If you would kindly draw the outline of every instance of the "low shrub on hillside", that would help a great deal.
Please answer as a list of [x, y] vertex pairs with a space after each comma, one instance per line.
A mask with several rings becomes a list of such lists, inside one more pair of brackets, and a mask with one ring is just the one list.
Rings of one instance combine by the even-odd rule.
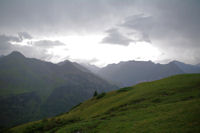
[[107, 94], [104, 92], [98, 95], [97, 96], [96, 98], [98, 99], [102, 98]]
[[125, 92], [133, 88], [131, 87], [124, 87], [126, 88], [122, 88], [118, 90], [116, 91], [118, 92]]

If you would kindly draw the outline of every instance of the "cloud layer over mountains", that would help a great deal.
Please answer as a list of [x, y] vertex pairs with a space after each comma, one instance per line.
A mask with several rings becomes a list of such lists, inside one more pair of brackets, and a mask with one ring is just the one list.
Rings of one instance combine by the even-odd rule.
[[[104, 36], [99, 44], [100, 45], [106, 44], [114, 46], [117, 45], [126, 46], [133, 45], [138, 42], [146, 42], [159, 49], [162, 53], [158, 60], [169, 59], [176, 59], [195, 64], [200, 62], [200, 55], [199, 57], [200, 49], [200, 18], [199, 14], [200, 10], [200, 0], [170, 0], [166, 1], [162, 0], [153, 0], [149, 1], [143, 0], [86, 0], [82, 1], [76, 0], [71, 1], [69, 0], [43, 0], [41, 1], [37, 0], [31, 1], [21, 0], [17, 1], [9, 0], [0, 0], [0, 50], [2, 55], [12, 50], [19, 50], [25, 54], [35, 53], [39, 59], [51, 59], [54, 55], [46, 51], [50, 48], [60, 46], [65, 44], [59, 40], [54, 40], [42, 39], [45, 38], [59, 36], [66, 36], [73, 34], [79, 35], [84, 34], [101, 34]], [[32, 40], [35, 38], [41, 38], [33, 43], [36, 45], [14, 45], [10, 42], [18, 42], [24, 40]], [[27, 42], [31, 43], [31, 41], [25, 41]]]

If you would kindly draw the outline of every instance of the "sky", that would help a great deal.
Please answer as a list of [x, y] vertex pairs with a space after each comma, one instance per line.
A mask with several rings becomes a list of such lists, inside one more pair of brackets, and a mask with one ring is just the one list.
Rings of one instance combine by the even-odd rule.
[[0, 55], [6, 55], [13, 51], [18, 51], [29, 57], [49, 61], [56, 63], [65, 60], [75, 61], [81, 63], [90, 63], [101, 67], [111, 63], [117, 63], [121, 61], [136, 60], [148, 61], [149, 60], [160, 63], [168, 63], [169, 61], [176, 60], [191, 64], [196, 64], [200, 63], [200, 4], [200, 0], [0, 0]]

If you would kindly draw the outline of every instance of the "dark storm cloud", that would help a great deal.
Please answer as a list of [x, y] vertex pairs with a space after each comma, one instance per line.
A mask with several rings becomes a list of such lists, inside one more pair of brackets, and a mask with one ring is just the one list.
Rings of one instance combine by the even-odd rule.
[[[151, 16], [146, 16], [143, 14], [134, 14], [136, 15], [129, 16], [124, 19], [122, 23], [117, 25], [118, 28], [114, 29], [111, 29], [105, 32], [109, 33], [108, 34], [108, 36], [103, 39], [102, 42], [102, 43], [115, 44], [127, 46], [131, 43], [129, 42], [147, 42], [151, 43], [151, 41], [149, 37], [149, 32], [151, 29], [153, 25], [153, 21]], [[124, 29], [128, 29], [129, 31], [132, 30], [132, 32], [131, 33], [127, 32], [120, 33], [121, 29], [122, 31]], [[131, 38], [131, 36], [133, 36], [136, 38]]]
[[200, 1], [198, 0], [175, 0], [163, 1], [153, 0], [152, 3], [147, 3], [145, 7], [142, 1], [139, 5], [143, 7], [143, 12], [150, 13], [151, 17], [152, 15], [152, 20], [146, 20], [146, 25], [151, 24], [152, 27], [148, 31], [149, 38], [151, 39], [153, 45], [161, 49], [168, 57], [168, 58], [181, 60], [187, 62], [193, 63], [198, 62], [200, 62], [200, 43], [199, 45], [200, 39], [200, 18], [199, 14], [200, 10]]
[[10, 38], [5, 36], [6, 35], [1, 35], [0, 38], [0, 51], [1, 55], [6, 53], [7, 50], [10, 49], [11, 45], [8, 41], [10, 41]]
[[[200, 17], [199, 13], [200, 11], [200, 0], [149, 0], [151, 1], [143, 0], [41, 0], [17, 0], [19, 1], [11, 0], [0, 0], [0, 28], [1, 34], [16, 34], [20, 31], [24, 31], [34, 36], [46, 36], [49, 34], [65, 34], [77, 33], [75, 34], [84, 33], [102, 33], [108, 29], [112, 29], [115, 28], [115, 31], [111, 31], [106, 33], [108, 36], [101, 41], [105, 43], [124, 45], [129, 45], [131, 41], [136, 42], [140, 41], [151, 42], [152, 45], [160, 49], [166, 56], [162, 58], [175, 58], [191, 63], [200, 62]], [[10, 45], [6, 45], [8, 41], [3, 41], [0, 47], [10, 47]], [[24, 33], [20, 38], [26, 38], [27, 37]]]
[[19, 42], [21, 40], [16, 36], [10, 36], [2, 34], [1, 36], [0, 34], [0, 39], [1, 43], [6, 43], [10, 41], [14, 41]]
[[108, 36], [103, 39], [102, 42], [103, 43], [113, 44], [118, 45], [125, 45], [125, 46], [129, 45], [130, 42], [132, 42], [134, 41], [124, 36], [120, 33], [119, 32], [117, 29], [111, 29], [105, 32], [109, 33], [108, 34]]
[[14, 36], [0, 35], [0, 54], [2, 55], [3, 54], [7, 54], [10, 50], [11, 48], [12, 50], [13, 46], [10, 42], [15, 41], [13, 42], [18, 42], [21, 40], [19, 38]]
[[[135, 2], [135, 7], [142, 13], [133, 13], [133, 15], [128, 16], [124, 17], [123, 21], [117, 24], [116, 27], [120, 33], [121, 30], [132, 30], [135, 35], [139, 39], [133, 39], [130, 37], [128, 37], [136, 42], [141, 41], [150, 42], [154, 46], [155, 46], [165, 53], [165, 57], [164, 55], [163, 58], [175, 59], [191, 63], [195, 63], [200, 62], [200, 43], [199, 45], [200, 39], [200, 18], [199, 14], [200, 10], [200, 1], [196, 0], [190, 0], [192, 1], [184, 0], [170, 0], [166, 1], [162, 0], [153, 0], [151, 1], [139, 0]], [[127, 34], [122, 32], [121, 37]]]
[[52, 48], [51, 47], [64, 45], [64, 44], [58, 41], [56, 41], [44, 40], [38, 41], [34, 44], [37, 46], [21, 45], [15, 45], [11, 43], [14, 42], [20, 42], [22, 41], [20, 37], [21, 36], [14, 37], [16, 36], [0, 35], [0, 55], [6, 55], [12, 52], [13, 51], [18, 51], [22, 53], [26, 56], [28, 57], [32, 57], [41, 59], [45, 60], [49, 60], [54, 56], [52, 55], [47, 53], [48, 48]]
[[[181, 38], [184, 39], [184, 38], [188, 39], [195, 40], [199, 38], [200, 34], [199, 35], [200, 28], [199, 23], [200, 25], [200, 18], [199, 14], [200, 10], [199, 5], [200, 7], [200, 1], [196, 0], [190, 0], [192, 1], [184, 0], [180, 1], [176, 0], [173, 1], [171, 0], [167, 1], [152, 1], [155, 3], [151, 5], [151, 9], [150, 7], [146, 7], [144, 11], [153, 14], [152, 20], [146, 20], [146, 24], [144, 25], [148, 25], [152, 26], [150, 30], [148, 30], [148, 31], [152, 38], [153, 39], [165, 40], [166, 39], [173, 38], [173, 40], [177, 40]], [[195, 45], [195, 43], [191, 43], [190, 45]], [[148, 27], [145, 28], [149, 29]]]
[[150, 30], [152, 28], [153, 22], [153, 21], [151, 16], [146, 16], [143, 14], [137, 14], [135, 15], [130, 16], [126, 18], [125, 17], [124, 24], [123, 22], [120, 26], [129, 28], [134, 30], [146, 32]]
[[137, 14], [135, 15], [129, 16], [126, 18], [125, 18], [123, 23], [118, 26], [133, 30], [134, 31], [138, 33], [136, 34], [139, 34], [138, 40], [134, 40], [138, 42], [142, 41], [151, 43], [151, 41], [149, 37], [149, 30], [150, 32], [153, 26], [154, 25], [152, 16], [147, 16], [143, 14]]
[[[51, 32], [55, 33], [60, 32], [73, 31], [77, 31], [89, 30], [89, 31], [97, 29], [102, 29], [102, 27], [106, 27], [108, 22], [111, 23], [117, 19], [120, 14], [125, 14], [129, 8], [133, 8], [132, 7], [134, 0], [127, 0], [123, 1], [119, 0], [64, 0], [20, 0], [16, 1], [10, 0], [0, 0], [0, 19], [1, 17], [0, 26], [0, 30], [8, 32], [15, 31], [21, 31], [25, 29], [29, 32], [33, 32], [38, 34], [42, 33], [46, 33], [51, 34]], [[106, 19], [107, 23], [104, 23]], [[119, 12], [119, 8], [121, 9]]]
[[[122, 23], [117, 25], [118, 28], [107, 30], [106, 33], [108, 33], [108, 36], [103, 39], [102, 42], [102, 43], [115, 44], [127, 46], [132, 42], [147, 42], [151, 43], [151, 41], [149, 37], [149, 32], [153, 26], [152, 16], [146, 16], [143, 14], [137, 14], [135, 15], [129, 16], [124, 19]], [[129, 32], [124, 32], [124, 30], [129, 30]], [[123, 32], [120, 32], [121, 31]], [[135, 38], [132, 38], [133, 37]]]
[[18, 35], [20, 39], [20, 40], [27, 39], [32, 39], [32, 37], [29, 33], [25, 32], [19, 32]]
[[142, 43], [142, 41], [146, 42], [151, 43], [151, 41], [149, 37], [149, 34], [145, 32], [141, 33], [140, 32], [141, 36], [140, 39], [137, 41], [141, 41]]
[[11, 44], [13, 43], [11, 42], [20, 42], [24, 40], [22, 39], [30, 39], [32, 38], [28, 33], [24, 32], [19, 32], [17, 36], [6, 35], [4, 34], [0, 34], [0, 52], [1, 52], [0, 54], [4, 54], [9, 52], [9, 51], [14, 49], [15, 46]]

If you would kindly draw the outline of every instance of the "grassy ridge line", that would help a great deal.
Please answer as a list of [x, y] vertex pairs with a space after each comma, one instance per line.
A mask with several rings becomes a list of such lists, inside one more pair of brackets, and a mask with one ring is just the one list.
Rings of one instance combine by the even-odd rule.
[[77, 131], [84, 132], [148, 132], [146, 131], [156, 132], [162, 131], [163, 132], [189, 132], [191, 131], [196, 132], [200, 130], [199, 126], [197, 126], [200, 122], [200, 103], [200, 74], [186, 74], [174, 76], [160, 80], [151, 82], [142, 83], [132, 87], [119, 90], [108, 93], [103, 97], [99, 99], [95, 98], [89, 100], [83, 103], [69, 112], [59, 116], [49, 119], [45, 121], [38, 121], [33, 123], [23, 124], [10, 130], [16, 132], [32, 132], [30, 131], [39, 132], [75, 132]]

